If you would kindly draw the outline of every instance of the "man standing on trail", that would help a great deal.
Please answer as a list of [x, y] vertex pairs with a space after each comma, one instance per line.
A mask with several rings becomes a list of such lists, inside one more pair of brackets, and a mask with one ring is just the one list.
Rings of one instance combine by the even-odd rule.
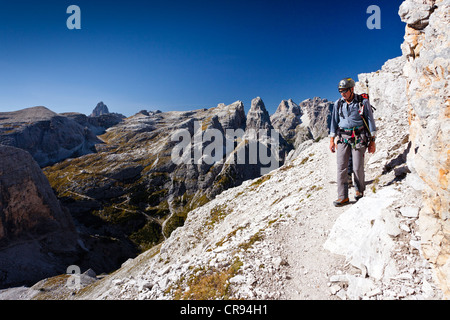
[[[330, 149], [333, 153], [337, 151], [337, 173], [338, 199], [332, 203], [336, 206], [341, 206], [349, 203], [348, 188], [348, 167], [350, 155], [352, 155], [353, 169], [355, 179], [356, 201], [363, 197], [365, 189], [364, 160], [364, 155], [367, 147], [370, 154], [374, 153], [376, 148], [375, 141], [376, 127], [371, 107], [368, 99], [354, 93], [355, 81], [350, 78], [346, 78], [340, 81], [338, 88], [342, 97], [335, 102], [332, 114], [330, 130]], [[336, 137], [338, 138], [335, 144]]]

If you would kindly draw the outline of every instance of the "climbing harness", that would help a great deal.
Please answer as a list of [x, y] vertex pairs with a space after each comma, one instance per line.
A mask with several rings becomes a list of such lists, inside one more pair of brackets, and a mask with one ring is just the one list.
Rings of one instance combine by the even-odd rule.
[[367, 146], [367, 139], [365, 139], [364, 128], [364, 126], [358, 126], [360, 127], [346, 128], [339, 128], [338, 131], [338, 136], [339, 138], [337, 142], [338, 144], [341, 143], [350, 145], [353, 149], [357, 149], [362, 147]]

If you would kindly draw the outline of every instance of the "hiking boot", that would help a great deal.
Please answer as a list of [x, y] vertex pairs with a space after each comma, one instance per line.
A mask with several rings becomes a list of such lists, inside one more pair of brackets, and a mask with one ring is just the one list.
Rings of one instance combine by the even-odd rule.
[[346, 199], [339, 199], [333, 202], [334, 206], [337, 207], [343, 206], [349, 203], [349, 198], [344, 198]]
[[355, 200], [357, 201], [363, 197], [364, 196], [363, 192], [356, 191]]

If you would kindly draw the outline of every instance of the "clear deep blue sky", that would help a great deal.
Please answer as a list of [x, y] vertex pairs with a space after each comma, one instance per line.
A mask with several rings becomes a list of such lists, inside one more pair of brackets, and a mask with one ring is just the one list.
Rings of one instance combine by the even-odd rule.
[[[143, 109], [168, 111], [215, 107], [219, 103], [229, 104], [237, 100], [243, 101], [247, 111], [253, 98], [260, 96], [271, 114], [282, 100], [291, 98], [297, 103], [316, 96], [333, 100], [338, 99], [337, 84], [341, 78], [379, 70], [385, 61], [400, 55], [405, 26], [398, 17], [399, 0], [302, 1], [298, 0], [285, 1], [241, 0], [204, 1], [192, 0], [177, 1], [111, 0], [106, 1], [60, 0], [49, 1], [0, 0], [0, 111], [10, 111], [42, 105], [58, 113], [73, 111], [89, 114], [99, 101], [103, 101], [111, 111], [130, 116]], [[74, 4], [81, 8], [81, 30], [70, 30], [66, 27], [67, 7]], [[369, 30], [365, 24], [370, 15], [365, 12], [370, 5], [378, 5], [381, 10], [381, 30]]]

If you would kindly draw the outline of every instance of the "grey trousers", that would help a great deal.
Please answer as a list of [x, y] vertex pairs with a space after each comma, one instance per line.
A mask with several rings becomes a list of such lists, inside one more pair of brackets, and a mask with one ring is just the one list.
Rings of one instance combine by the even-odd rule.
[[353, 149], [349, 144], [343, 143], [339, 143], [337, 146], [337, 175], [338, 195], [338, 199], [342, 200], [348, 198], [348, 167], [350, 154], [352, 154], [353, 166], [353, 170], [355, 179], [356, 189], [361, 192], [365, 191], [365, 183], [364, 162], [364, 158], [366, 147], [364, 147], [357, 149]]

